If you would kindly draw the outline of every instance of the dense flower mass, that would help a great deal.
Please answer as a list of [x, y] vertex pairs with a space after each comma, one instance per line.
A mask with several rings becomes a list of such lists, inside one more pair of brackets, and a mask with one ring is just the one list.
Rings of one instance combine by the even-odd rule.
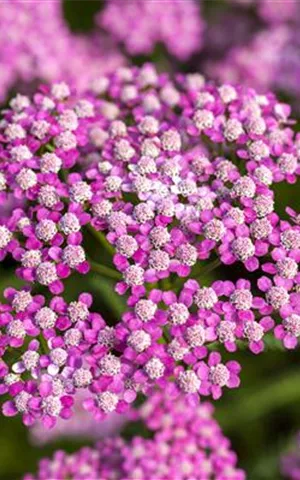
[[[217, 22], [210, 25], [206, 39], [206, 55], [202, 68], [208, 76], [222, 82], [247, 85], [256, 89], [262, 93], [273, 91], [289, 99], [295, 111], [299, 112], [298, 101], [300, 93], [299, 86], [300, 63], [299, 58], [300, 47], [298, 35], [300, 12], [298, 0], [281, 1], [267, 0], [228, 0], [224, 14], [217, 13]], [[227, 35], [231, 25], [234, 32]]]
[[[32, 99], [18, 94], [3, 113], [1, 125], [0, 175], [2, 200], [11, 199], [12, 211], [8, 217], [2, 216], [0, 228], [0, 258], [12, 257], [16, 263], [16, 274], [27, 284], [20, 290], [8, 288], [5, 292], [6, 302], [1, 305], [1, 392], [11, 396], [3, 408], [5, 416], [21, 413], [26, 424], [41, 420], [47, 426], [54, 425], [58, 417], [67, 418], [71, 415], [74, 396], [78, 389], [84, 389], [90, 397], [84, 401], [85, 408], [100, 419], [110, 412], [124, 412], [139, 392], [148, 395], [157, 385], [164, 388], [172, 382], [175, 396], [183, 392], [194, 406], [203, 395], [218, 399], [224, 387], [238, 388], [241, 367], [234, 359], [222, 361], [223, 350], [233, 354], [239, 348], [248, 348], [255, 354], [262, 352], [266, 341], [274, 335], [287, 349], [296, 348], [300, 334], [299, 274], [300, 236], [299, 215], [289, 208], [285, 221], [275, 213], [273, 184], [284, 181], [294, 183], [299, 173], [300, 138], [293, 133], [289, 107], [271, 94], [259, 95], [252, 89], [207, 83], [200, 74], [170, 76], [158, 73], [150, 63], [140, 68], [121, 68], [109, 77], [98, 78], [90, 92], [78, 96], [64, 82], [42, 88]], [[62, 296], [65, 279], [75, 272], [85, 275], [92, 269], [103, 275], [108, 275], [117, 280], [116, 293], [126, 295], [127, 309], [118, 323], [111, 325], [91, 309], [92, 295], [82, 293], [76, 301], [66, 302]], [[217, 280], [208, 285], [207, 273], [221, 266], [238, 266], [237, 281]], [[98, 249], [89, 249], [86, 234], [92, 234], [100, 243]], [[113, 257], [114, 270], [101, 260], [105, 248]]]
[[154, 479], [167, 480], [171, 478], [178, 480], [187, 480], [192, 478], [196, 480], [243, 480], [245, 476], [244, 472], [236, 467], [236, 454], [231, 450], [229, 440], [223, 435], [219, 426], [212, 416], [213, 410], [211, 404], [205, 403], [193, 409], [188, 409], [182, 398], [175, 401], [159, 393], [155, 393], [135, 414], [136, 419], [142, 420], [154, 437], [147, 439], [137, 436], [126, 442], [121, 437], [113, 439], [106, 439], [101, 441], [93, 448], [85, 448], [74, 454], [69, 455], [61, 451], [55, 453], [52, 459], [45, 459], [41, 461], [36, 475], [26, 475], [23, 480], [46, 480], [53, 478], [60, 480], [67, 478], [71, 480], [84, 480], [113, 478], [117, 480], [134, 479], [143, 480]]
[[273, 0], [228, 0], [233, 4], [249, 8], [255, 7], [257, 13], [260, 18], [264, 21], [271, 24], [277, 24], [290, 21], [295, 22], [293, 21], [297, 20], [297, 15], [299, 11], [299, 4], [297, 0], [282, 1], [277, 2]]
[[157, 44], [161, 44], [167, 49], [169, 53], [181, 60], [185, 60], [200, 50], [202, 42], [202, 35], [204, 28], [204, 24], [201, 18], [200, 9], [195, 0], [186, 0], [182, 1], [174, 0], [165, 0], [161, 1], [151, 0], [146, 2], [142, 0], [133, 0], [129, 2], [121, 2], [118, 0], [108, 0], [103, 12], [99, 13], [97, 18], [98, 24], [112, 35], [117, 41], [122, 42], [130, 55], [149, 55], [154, 49]]
[[[245, 84], [256, 88], [264, 92], [270, 89], [274, 89], [293, 97], [299, 97], [299, 80], [300, 70], [299, 53], [300, 49], [299, 40], [297, 34], [298, 29], [291, 28], [286, 25], [276, 25], [256, 32], [248, 43], [241, 45], [236, 45], [229, 50], [223, 59], [221, 59], [217, 62], [208, 62], [207, 73], [223, 82], [241, 83], [241, 80]], [[277, 6], [278, 2], [270, 2]]]
[[[0, 412], [4, 416], [0, 478], [20, 478], [32, 469], [33, 457], [44, 458], [22, 480], [245, 480], [244, 466], [253, 480], [264, 476], [300, 480], [300, 432], [290, 450], [281, 448], [284, 433], [290, 438], [297, 428], [298, 377], [295, 368], [299, 354], [300, 332], [300, 219], [298, 187], [300, 168], [300, 39], [300, 0], [104, 0], [71, 2], [66, 0], [3, 0], [0, 4]], [[233, 448], [220, 428], [233, 437]], [[220, 426], [213, 417], [215, 407]]]
[[61, 0], [46, 2], [34, 2], [18, 0], [0, 2], [0, 43], [6, 46], [0, 50], [0, 101], [5, 100], [10, 90], [18, 83], [24, 83], [27, 87], [35, 81], [55, 81], [62, 79], [75, 83], [77, 87], [85, 89], [90, 81], [97, 75], [111, 71], [123, 63], [122, 56], [108, 39], [101, 35], [96, 39], [81, 35], [71, 34], [63, 17]]

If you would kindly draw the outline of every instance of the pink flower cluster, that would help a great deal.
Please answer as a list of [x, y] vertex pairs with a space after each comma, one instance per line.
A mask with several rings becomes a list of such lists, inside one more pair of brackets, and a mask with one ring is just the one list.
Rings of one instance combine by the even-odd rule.
[[87, 395], [85, 390], [79, 390], [74, 399], [74, 414], [67, 422], [63, 419], [59, 417], [54, 428], [50, 429], [45, 429], [42, 423], [36, 423], [30, 430], [30, 443], [35, 446], [41, 446], [59, 441], [63, 439], [74, 440], [91, 440], [96, 441], [100, 439], [109, 437], [116, 436], [128, 421], [128, 418], [124, 415], [119, 415], [116, 413], [109, 414], [101, 423], [95, 422], [94, 418], [82, 407]]
[[[228, 13], [229, 22], [237, 21], [240, 28], [244, 26], [244, 31], [247, 31], [246, 26], [251, 23], [249, 19], [251, 13], [256, 13], [256, 22], [252, 26], [252, 32], [245, 32], [238, 30], [238, 37], [229, 45], [227, 40], [226, 48], [220, 48], [222, 54], [217, 58], [211, 57], [204, 67], [205, 72], [210, 76], [222, 82], [229, 82], [235, 84], [242, 83], [255, 88], [262, 93], [270, 90], [275, 91], [294, 101], [296, 111], [298, 111], [296, 100], [300, 93], [299, 86], [300, 64], [299, 59], [300, 45], [297, 33], [299, 25], [299, 1], [291, 0], [286, 2], [269, 0], [229, 0], [233, 5], [241, 7], [249, 7], [249, 11], [245, 8], [236, 9]], [[220, 22], [216, 26], [212, 26], [212, 33], [208, 35], [208, 52], [212, 37], [220, 35], [217, 30], [223, 31]], [[225, 36], [229, 30], [225, 29]]]
[[101, 35], [96, 39], [81, 35], [71, 34], [63, 17], [62, 1], [35, 2], [16, 0], [0, 2], [0, 40], [2, 47], [0, 53], [0, 68], [1, 72], [0, 87], [0, 101], [6, 100], [9, 91], [17, 84], [25, 84], [26, 88], [35, 81], [57, 81], [61, 79], [67, 80], [75, 84], [79, 88], [85, 89], [94, 77], [113, 70], [123, 63], [123, 58], [111, 41]]
[[183, 61], [187, 59], [192, 55], [200, 50], [202, 45], [202, 35], [204, 27], [199, 8], [195, 0], [164, 0], [160, 1], [152, 0], [145, 1], [141, 0], [132, 0], [128, 2], [121, 2], [118, 0], [107, 0], [104, 10], [98, 14], [97, 21], [100, 27], [104, 28], [111, 36], [119, 42], [122, 42], [130, 55], [148, 55], [153, 52], [157, 44], [162, 44], [167, 50], [171, 54]]
[[277, 24], [289, 21], [295, 21], [297, 18], [299, 4], [297, 0], [280, 1], [268, 0], [228, 0], [233, 4], [245, 7], [256, 7], [257, 13], [260, 18], [266, 22], [272, 24]]
[[274, 89], [295, 97], [299, 96], [299, 84], [300, 66], [299, 57], [300, 45], [295, 31], [285, 24], [258, 31], [247, 44], [239, 46], [232, 47], [222, 60], [215, 62], [210, 62], [207, 66], [207, 73], [223, 82], [240, 83], [242, 80], [244, 84], [255, 87], [261, 91], [266, 91], [270, 89]]
[[[101, 77], [86, 95], [76, 96], [64, 82], [44, 87], [32, 98], [17, 95], [11, 102], [0, 125], [0, 174], [1, 200], [21, 203], [9, 216], [0, 218], [0, 257], [12, 256], [17, 263], [16, 274], [29, 285], [18, 291], [6, 289], [7, 302], [1, 306], [1, 391], [13, 397], [3, 405], [6, 416], [22, 412], [26, 425], [41, 419], [48, 426], [54, 425], [57, 417], [68, 418], [71, 414], [73, 398], [78, 389], [88, 390], [90, 397], [83, 403], [98, 419], [113, 411], [123, 412], [139, 392], [149, 395], [157, 385], [163, 388], [172, 383], [175, 396], [184, 393], [194, 405], [203, 396], [221, 397], [223, 387], [239, 387], [240, 366], [234, 359], [224, 363], [218, 349], [234, 353], [237, 348], [246, 346], [255, 354], [262, 352], [266, 338], [274, 336], [288, 348], [296, 348], [300, 334], [299, 274], [300, 236], [299, 214], [288, 208], [289, 220], [283, 220], [275, 213], [273, 184], [284, 181], [294, 183], [299, 173], [300, 137], [293, 133], [289, 107], [279, 102], [273, 94], [259, 95], [252, 89], [207, 83], [200, 74], [170, 76], [158, 73], [150, 63], [140, 68], [121, 68], [109, 77]], [[69, 305], [61, 296], [65, 279], [75, 271], [85, 275], [91, 269], [117, 278], [116, 291], [119, 295], [127, 294], [127, 310], [116, 325], [109, 327], [99, 314], [90, 312], [92, 298], [85, 293]], [[238, 265], [240, 278], [236, 282], [218, 280], [207, 286], [205, 274], [218, 266]], [[113, 250], [114, 270], [95, 262], [101, 249]], [[84, 242], [88, 228], [100, 242], [99, 251], [91, 252]], [[37, 285], [50, 291], [50, 300], [34, 293]]]
[[[29, 291], [21, 290], [17, 292], [11, 289], [5, 291], [5, 295], [11, 302], [11, 306], [2, 306], [1, 311], [1, 326], [7, 332], [1, 336], [1, 345], [2, 351], [8, 350], [7, 355], [9, 359], [9, 349], [20, 349], [24, 346], [24, 352], [10, 367], [2, 361], [1, 366], [1, 394], [9, 393], [14, 399], [3, 403], [3, 413], [9, 417], [21, 412], [25, 425], [32, 425], [36, 420], [41, 419], [44, 425], [49, 427], [54, 426], [58, 417], [67, 419], [71, 416], [75, 393], [80, 389], [89, 387], [96, 378], [95, 365], [98, 354], [101, 357], [107, 348], [99, 343], [97, 335], [101, 337], [101, 331], [106, 329], [105, 324], [100, 315], [88, 312], [92, 301], [89, 294], [81, 294], [78, 300], [67, 305], [61, 297], [53, 297], [48, 306], [41, 295], [32, 296]], [[104, 355], [102, 360], [103, 368], [97, 369], [98, 373], [113, 367], [115, 357]], [[34, 337], [25, 347], [24, 342], [30, 337]], [[89, 362], [88, 354], [93, 356]], [[98, 401], [101, 403], [101, 393]]]
[[84, 480], [113, 478], [117, 480], [137, 479], [141, 480], [154, 479], [166, 480], [172, 478], [179, 480], [187, 480], [192, 478], [196, 480], [207, 480], [211, 479], [220, 480], [245, 480], [245, 473], [236, 466], [236, 454], [231, 450], [229, 441], [223, 434], [219, 426], [212, 416], [213, 408], [207, 402], [193, 409], [188, 408], [182, 398], [175, 401], [159, 393], [155, 393], [136, 413], [136, 419], [142, 420], [154, 437], [147, 439], [137, 436], [126, 442], [120, 437], [102, 440], [93, 448], [84, 448], [76, 453], [69, 455], [61, 451], [56, 452], [52, 459], [44, 459], [40, 462], [37, 475], [25, 475], [24, 480], [46, 480], [53, 478], [60, 480], [67, 478], [71, 480]]

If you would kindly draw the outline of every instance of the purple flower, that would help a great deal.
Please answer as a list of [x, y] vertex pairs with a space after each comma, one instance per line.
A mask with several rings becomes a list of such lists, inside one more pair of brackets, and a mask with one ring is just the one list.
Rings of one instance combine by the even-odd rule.
[[116, 40], [124, 43], [127, 50], [131, 55], [151, 54], [157, 44], [161, 42], [170, 53], [181, 60], [185, 60], [198, 51], [201, 47], [203, 24], [197, 4], [192, 0], [187, 0], [183, 3], [172, 0], [162, 4], [152, 1], [145, 3], [140, 0], [134, 0], [131, 4], [120, 6], [119, 2], [114, 0], [108, 0], [103, 12], [97, 15], [98, 24], [111, 34]]
[[61, 451], [56, 452], [52, 459], [44, 459], [40, 462], [37, 475], [25, 475], [24, 480], [30, 480], [46, 478], [50, 475], [59, 478], [66, 475], [71, 479], [78, 478], [78, 470], [82, 479], [97, 478], [135, 479], [137, 476], [142, 479], [151, 478], [171, 478], [186, 479], [192, 476], [197, 480], [203, 479], [213, 475], [217, 478], [225, 478], [229, 476], [234, 480], [241, 480], [245, 479], [245, 472], [236, 467], [237, 461], [236, 455], [231, 449], [230, 444], [212, 415], [213, 409], [211, 404], [205, 403], [195, 406], [188, 405], [182, 397], [172, 398], [172, 392], [168, 391], [164, 393], [156, 392], [145, 404], [130, 413], [133, 419], [142, 421], [152, 435], [148, 440], [137, 435], [126, 441], [119, 436], [113, 439], [105, 438], [101, 440], [93, 447], [85, 448], [71, 455]]
[[[273, 184], [283, 181], [294, 182], [299, 173], [299, 138], [292, 133], [289, 106], [279, 102], [273, 94], [261, 95], [246, 87], [207, 83], [201, 75], [160, 75], [150, 63], [142, 67], [123, 68], [93, 85], [87, 94], [78, 94], [64, 82], [42, 87], [33, 98], [16, 96], [4, 113], [0, 127], [1, 147], [0, 183], [3, 200], [14, 198], [11, 215], [0, 217], [0, 256], [13, 256], [17, 276], [27, 283], [20, 292], [8, 289], [5, 303], [0, 306], [1, 391], [11, 398], [3, 406], [6, 415], [22, 414], [27, 425], [41, 420], [47, 426], [53, 426], [57, 418], [70, 418], [74, 396], [79, 388], [85, 393], [84, 408], [100, 420], [110, 412], [125, 412], [138, 394], [148, 396], [158, 387], [165, 389], [171, 385], [174, 396], [182, 393], [195, 405], [204, 394], [218, 399], [224, 387], [238, 388], [240, 367], [234, 360], [236, 350], [245, 347], [255, 354], [261, 353], [269, 337], [275, 336], [288, 348], [295, 348], [299, 336], [297, 319], [300, 314], [299, 289], [300, 229], [295, 211], [288, 209], [289, 218], [282, 220], [274, 210], [276, 199]], [[99, 314], [90, 312], [92, 297], [85, 293], [67, 303], [62, 296], [66, 279], [75, 273], [89, 275], [90, 270], [116, 281], [116, 295], [127, 295], [127, 306], [119, 319], [109, 326]], [[245, 269], [235, 283], [207, 277], [211, 271], [229, 265]], [[47, 291], [47, 298], [31, 293], [34, 284]], [[224, 364], [216, 350], [225, 348], [231, 360]], [[17, 359], [12, 362], [7, 355], [9, 347], [17, 351]]]
[[[107, 37], [99, 33], [96, 38], [91, 36], [75, 35], [69, 29], [63, 15], [62, 1], [58, 1], [44, 6], [15, 1], [2, 7], [1, 14], [2, 33], [6, 29], [6, 49], [1, 52], [0, 59], [3, 73], [0, 84], [0, 95], [1, 101], [5, 100], [10, 90], [14, 87], [16, 83], [21, 81], [24, 90], [31, 91], [30, 87], [36, 80], [55, 81], [59, 79], [67, 80], [75, 84], [79, 89], [84, 90], [102, 73], [112, 71], [124, 63], [124, 59], [112, 41]], [[37, 138], [42, 139], [47, 134], [48, 126], [42, 117], [33, 125], [32, 132]], [[30, 105], [28, 98], [18, 95], [10, 104], [17, 115]], [[45, 96], [42, 107], [46, 110], [54, 108], [53, 100]], [[11, 137], [21, 138], [20, 126], [9, 128]], [[54, 90], [56, 98], [61, 100], [67, 88], [62, 86], [60, 90]], [[89, 68], [82, 69], [82, 65], [89, 65]], [[64, 61], [68, 56], [69, 62]], [[61, 119], [62, 124], [66, 122]]]
[[225, 385], [229, 388], [236, 388], [239, 386], [240, 382], [238, 375], [240, 371], [240, 365], [235, 361], [230, 361], [225, 364], [221, 363], [221, 355], [216, 352], [209, 354], [208, 363], [200, 362], [196, 372], [201, 381], [201, 385], [200, 392], [205, 395], [210, 393], [214, 399], [220, 398], [222, 394], [222, 389]]

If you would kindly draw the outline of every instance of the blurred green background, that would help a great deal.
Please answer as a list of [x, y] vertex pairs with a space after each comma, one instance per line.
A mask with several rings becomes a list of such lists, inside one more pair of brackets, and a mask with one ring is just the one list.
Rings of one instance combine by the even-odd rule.
[[[232, 440], [233, 448], [238, 454], [240, 466], [247, 471], [249, 480], [277, 480], [281, 478], [279, 471], [279, 462], [280, 454], [288, 449], [292, 444], [295, 433], [300, 429], [300, 350], [288, 353], [274, 345], [269, 345], [263, 355], [256, 356], [248, 352], [241, 352], [235, 356], [242, 365], [242, 386], [236, 391], [227, 390], [223, 397], [215, 404], [216, 416], [224, 430], [225, 434]], [[0, 480], [17, 480], [26, 472], [34, 471], [40, 458], [51, 455], [53, 451], [62, 448], [72, 452], [85, 443], [80, 438], [70, 441], [57, 441], [49, 446], [34, 446], [29, 443], [27, 429], [23, 427], [19, 419], [8, 419], [0, 416]], [[113, 285], [97, 276], [91, 276], [85, 284], [85, 290], [93, 293], [96, 300], [93, 306], [95, 310], [99, 309], [106, 319], [113, 321], [123, 310], [123, 300], [112, 294]], [[93, 25], [93, 16], [101, 6], [101, 0], [67, 0], [64, 4], [66, 17], [73, 31], [89, 31]], [[277, 192], [276, 211], [284, 216], [287, 204], [296, 209], [300, 207], [299, 189], [297, 185], [281, 185], [276, 187]], [[7, 263], [0, 269], [0, 292], [8, 285], [18, 285], [18, 281], [13, 273], [12, 265]], [[80, 291], [82, 284], [77, 277], [67, 283], [67, 296], [71, 301]], [[235, 278], [235, 269], [226, 270], [218, 269], [218, 276]], [[208, 282], [214, 279], [211, 277], [204, 279]], [[210, 4], [210, 15], [213, 8]]]

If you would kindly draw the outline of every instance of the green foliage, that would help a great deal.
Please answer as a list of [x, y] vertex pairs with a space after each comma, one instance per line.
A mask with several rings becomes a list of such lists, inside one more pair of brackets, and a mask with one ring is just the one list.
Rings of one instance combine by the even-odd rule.
[[103, 0], [64, 0], [64, 13], [67, 20], [71, 28], [75, 32], [86, 32], [92, 30], [94, 23], [94, 16], [100, 9], [103, 5]]

